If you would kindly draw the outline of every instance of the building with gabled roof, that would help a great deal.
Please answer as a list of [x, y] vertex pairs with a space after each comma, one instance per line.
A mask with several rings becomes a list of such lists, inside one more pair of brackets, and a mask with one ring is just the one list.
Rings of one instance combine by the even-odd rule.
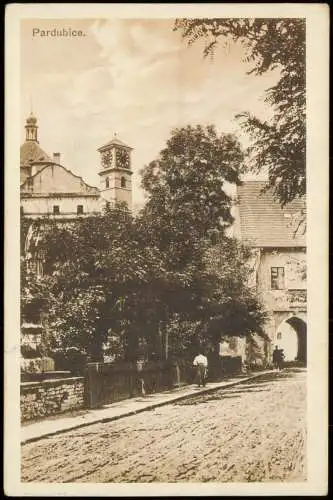
[[[25, 140], [20, 149], [20, 202], [21, 216], [30, 219], [52, 219], [62, 223], [69, 223], [79, 218], [100, 213], [108, 202], [111, 206], [117, 203], [126, 203], [130, 211], [132, 202], [131, 166], [130, 153], [132, 149], [115, 136], [108, 144], [98, 150], [101, 155], [101, 165], [98, 173], [101, 179], [100, 188], [91, 186], [61, 163], [60, 153], [53, 153], [52, 159], [39, 145], [37, 118], [31, 113], [26, 120], [25, 131]], [[25, 250], [27, 265], [36, 269], [38, 274], [43, 273], [43, 254], [35, 243], [41, 239], [42, 227], [38, 228], [34, 226], [34, 230], [28, 234]]]
[[98, 189], [85, 183], [82, 178], [78, 176], [60, 164], [53, 161], [38, 167], [35, 173], [27, 178], [21, 185], [21, 210], [23, 214], [33, 218], [48, 216], [52, 216], [58, 219], [68, 219], [83, 215], [99, 213], [101, 209], [100, 193]]
[[40, 147], [38, 139], [38, 127], [36, 117], [31, 113], [26, 121], [25, 129], [26, 133], [25, 141], [20, 148], [20, 186], [21, 214], [33, 218], [48, 217], [52, 216], [58, 219], [68, 219], [87, 214], [97, 213], [101, 210], [100, 193], [98, 189], [89, 185], [81, 178], [60, 164], [60, 153], [54, 153], [52, 158]]
[[268, 314], [268, 319], [265, 329], [271, 340], [271, 347], [277, 345], [285, 351], [288, 360], [306, 362], [306, 323], [307, 301], [306, 266], [306, 247], [305, 216], [306, 204], [304, 199], [296, 199], [282, 207], [275, 198], [272, 189], [267, 189], [266, 181], [246, 181], [237, 187], [237, 201], [235, 212], [235, 221], [232, 234], [253, 249], [253, 283], [264, 304]]
[[52, 217], [58, 219], [71, 219], [82, 216], [100, 213], [107, 202], [114, 204], [118, 202], [126, 203], [131, 210], [132, 198], [131, 169], [130, 154], [131, 148], [124, 143], [116, 136], [104, 146], [98, 149], [101, 155], [101, 166], [99, 172], [101, 183], [99, 188], [91, 186], [61, 163], [60, 153], [53, 153], [52, 158], [39, 146], [37, 118], [31, 113], [27, 118], [25, 128], [26, 133], [25, 140], [20, 149], [20, 184], [21, 214], [29, 218]]
[[267, 185], [265, 181], [247, 181], [238, 187], [239, 217], [238, 223], [234, 230], [239, 232], [242, 240], [247, 241], [254, 247], [297, 247], [302, 248], [306, 246], [306, 237], [302, 227], [298, 227], [300, 220], [299, 215], [305, 211], [305, 201], [300, 199], [296, 199], [282, 208], [275, 199], [271, 189], [267, 190]]
[[[60, 224], [70, 225], [79, 218], [100, 213], [108, 202], [111, 206], [119, 202], [126, 203], [130, 211], [132, 202], [131, 167], [130, 153], [132, 149], [115, 136], [111, 141], [98, 150], [101, 155], [101, 165], [98, 172], [102, 183], [99, 188], [89, 185], [79, 176], [62, 164], [60, 154], [55, 152], [51, 158], [39, 145], [37, 118], [31, 113], [26, 120], [25, 131], [25, 140], [20, 149], [20, 199], [21, 217], [28, 220], [29, 226], [25, 240], [22, 244], [24, 251], [26, 270], [41, 275], [44, 271], [44, 261], [43, 240], [49, 219], [55, 220]], [[38, 300], [31, 296], [31, 303], [27, 305], [22, 318], [22, 341], [32, 344], [38, 343], [37, 337], [42, 329], [38, 309]], [[42, 223], [33, 224], [35, 219], [43, 219]]]

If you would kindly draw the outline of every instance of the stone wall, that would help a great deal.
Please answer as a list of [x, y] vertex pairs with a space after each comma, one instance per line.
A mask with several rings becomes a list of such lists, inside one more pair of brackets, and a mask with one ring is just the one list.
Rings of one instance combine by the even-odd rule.
[[71, 378], [47, 380], [40, 382], [29, 382], [21, 383], [20, 406], [21, 404], [21, 421], [25, 421], [42, 418], [48, 416], [58, 414], [67, 411], [81, 409], [84, 405], [84, 377], [73, 377]]

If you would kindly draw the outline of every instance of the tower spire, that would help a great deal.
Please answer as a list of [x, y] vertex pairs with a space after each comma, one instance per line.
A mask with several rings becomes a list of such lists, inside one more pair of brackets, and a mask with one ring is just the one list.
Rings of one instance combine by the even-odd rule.
[[31, 110], [30, 114], [26, 120], [26, 126], [25, 124], [26, 134], [26, 141], [33, 141], [38, 143], [38, 132], [37, 119], [34, 115], [32, 111]]

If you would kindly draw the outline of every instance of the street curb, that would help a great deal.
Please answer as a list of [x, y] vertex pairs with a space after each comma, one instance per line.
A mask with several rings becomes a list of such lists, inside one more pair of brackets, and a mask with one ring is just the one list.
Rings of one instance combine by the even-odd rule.
[[214, 391], [231, 387], [247, 382], [251, 380], [272, 372], [270, 371], [265, 371], [228, 383], [224, 385], [204, 388], [197, 392], [180, 395], [166, 401], [157, 402], [135, 410], [130, 410], [120, 415], [116, 415], [108, 417], [102, 417], [93, 421], [74, 424], [73, 426], [51, 432], [46, 432], [41, 435], [21, 440], [21, 445], [41, 440], [47, 437], [53, 436], [74, 430], [100, 423], [105, 423], [118, 420], [126, 417], [131, 416], [160, 407], [175, 403], [175, 402], [195, 397], [200, 394], [206, 394]]

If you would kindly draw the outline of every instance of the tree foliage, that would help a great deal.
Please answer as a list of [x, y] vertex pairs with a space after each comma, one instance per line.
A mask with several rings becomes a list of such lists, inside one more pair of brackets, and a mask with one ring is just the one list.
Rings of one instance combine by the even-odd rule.
[[160, 249], [169, 248], [172, 252], [172, 262], [181, 264], [192, 258], [196, 244], [202, 244], [210, 231], [215, 230], [222, 231], [233, 222], [230, 211], [232, 200], [225, 190], [225, 183], [239, 183], [239, 176], [243, 167], [244, 154], [236, 137], [231, 134], [218, 134], [213, 126], [203, 127], [199, 125], [195, 127], [189, 126], [173, 130], [165, 148], [161, 151], [157, 159], [145, 167], [142, 172], [142, 185], [149, 197], [143, 213], [149, 226], [151, 220], [161, 230], [156, 235]]
[[148, 194], [147, 204], [136, 218], [122, 207], [107, 208], [104, 213], [61, 223], [51, 220], [33, 221], [29, 231], [28, 255], [38, 255], [43, 261], [44, 276], [38, 276], [24, 267], [22, 271], [22, 289], [23, 303], [29, 303], [29, 294], [39, 299], [48, 350], [74, 348], [85, 353], [92, 359], [100, 359], [104, 344], [111, 338], [113, 345], [122, 346], [125, 358], [133, 361], [140, 353], [140, 343], [148, 345], [148, 355], [160, 355], [168, 349], [171, 354], [190, 353], [199, 341], [211, 346], [215, 345], [222, 331], [228, 334], [245, 335], [253, 331], [259, 331], [264, 317], [259, 303], [247, 285], [249, 270], [244, 263], [247, 257], [238, 243], [226, 237], [225, 230], [232, 222], [231, 210], [232, 200], [224, 189], [227, 182], [237, 183], [242, 166], [243, 154], [237, 140], [231, 135], [218, 135], [212, 126], [176, 129], [157, 159], [149, 164], [142, 173], [142, 182]]
[[[141, 216], [142, 223], [149, 228], [146, 232], [163, 255], [166, 270], [179, 278], [178, 287], [170, 296], [164, 295], [164, 303], [168, 305], [169, 313], [173, 314], [171, 323], [165, 326], [172, 332], [170, 341], [176, 352], [180, 345], [193, 345], [195, 338], [201, 337], [202, 342], [213, 347], [222, 331], [228, 334], [245, 335], [252, 330], [263, 333], [261, 327], [266, 317], [254, 293], [248, 286], [250, 271], [246, 264], [250, 250], [241, 247], [239, 243], [227, 237], [226, 230], [233, 221], [231, 210], [233, 199], [225, 192], [227, 182], [238, 184], [243, 162], [243, 154], [238, 141], [233, 135], [218, 135], [214, 127], [189, 126], [173, 131], [169, 140], [157, 159], [146, 166], [142, 173], [142, 184], [148, 193], [148, 200]], [[180, 332], [187, 333], [182, 339]]]
[[210, 315], [207, 324], [207, 330], [215, 341], [219, 338], [221, 331], [228, 335], [247, 335], [255, 332], [264, 338], [267, 338], [262, 327], [266, 319], [266, 314], [262, 304], [258, 299], [256, 288], [251, 285], [253, 271], [251, 264], [252, 250], [234, 239], [226, 238], [220, 238], [217, 244], [211, 247], [206, 256], [207, 267], [213, 277], [215, 284], [208, 311]]
[[[83, 218], [64, 225], [51, 221], [42, 221], [43, 229], [43, 239], [39, 244], [44, 256], [44, 276], [38, 278], [38, 293], [46, 298], [44, 310], [44, 322], [50, 349], [76, 347], [85, 352], [93, 359], [100, 358], [102, 345], [106, 342], [110, 331], [122, 338], [125, 348], [128, 343], [135, 350], [139, 334], [146, 335], [147, 331], [139, 331], [139, 326], [146, 325], [147, 330], [152, 314], [158, 314], [158, 299], [155, 295], [154, 285], [164, 273], [158, 253], [141, 243], [142, 236], [137, 233], [135, 223], [131, 215], [120, 209], [115, 209], [98, 216]], [[34, 285], [30, 279], [30, 288]]]
[[190, 44], [202, 39], [206, 40], [204, 55], [213, 54], [219, 42], [224, 41], [240, 42], [246, 48], [246, 62], [251, 63], [253, 68], [248, 72], [259, 76], [274, 69], [280, 70], [280, 77], [276, 85], [266, 90], [266, 101], [271, 105], [274, 112], [271, 120], [263, 121], [257, 117], [246, 112], [238, 115], [244, 128], [253, 139], [249, 152], [253, 170], [259, 170], [267, 166], [269, 173], [268, 185], [272, 187], [277, 198], [283, 205], [306, 193], [306, 89], [305, 56], [305, 19], [266, 19], [176, 19], [174, 29], [181, 31], [183, 37]]

